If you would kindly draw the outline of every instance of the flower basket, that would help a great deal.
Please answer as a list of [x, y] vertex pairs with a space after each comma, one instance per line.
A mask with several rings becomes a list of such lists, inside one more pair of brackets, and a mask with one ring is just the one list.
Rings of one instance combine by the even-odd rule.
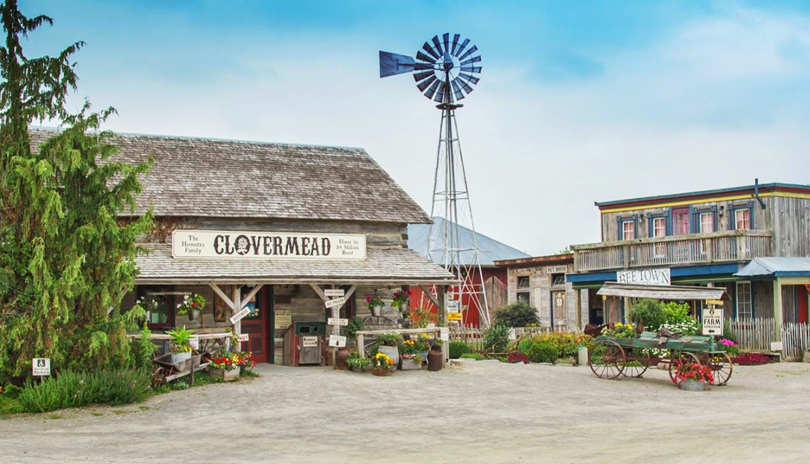
[[370, 309], [372, 316], [377, 317], [379, 317], [381, 314], [382, 307], [380, 306], [371, 306]]
[[212, 368], [208, 370], [212, 378], [217, 378], [221, 379], [226, 382], [233, 381], [237, 380], [241, 374], [239, 369], [226, 370], [220, 369]]
[[682, 390], [691, 391], [705, 391], [705, 382], [701, 380], [702, 381], [698, 381], [687, 379], [681, 382], [680, 386]]
[[390, 375], [391, 371], [391, 370], [387, 368], [377, 367], [373, 367], [371, 370], [374, 375], [379, 376], [386, 376]]

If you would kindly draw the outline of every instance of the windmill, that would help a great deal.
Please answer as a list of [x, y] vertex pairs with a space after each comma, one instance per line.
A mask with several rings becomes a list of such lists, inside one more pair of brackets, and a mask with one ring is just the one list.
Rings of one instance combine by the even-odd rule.
[[[437, 107], [442, 113], [431, 209], [431, 218], [440, 213], [445, 220], [440, 223], [441, 230], [434, 230], [436, 223], [431, 226], [424, 255], [430, 259], [438, 257], [445, 268], [457, 276], [460, 284], [447, 295], [446, 307], [451, 311], [478, 310], [480, 323], [486, 326], [490, 324], [490, 316], [479, 258], [479, 253], [468, 186], [455, 115], [455, 110], [462, 107], [458, 102], [472, 92], [479, 79], [481, 57], [476, 46], [471, 44], [469, 39], [460, 40], [460, 34], [444, 33], [441, 39], [436, 35], [418, 50], [415, 57], [387, 52], [379, 51], [381, 78], [412, 72], [418, 90], [426, 97], [438, 103]], [[466, 231], [473, 231], [471, 239]]]

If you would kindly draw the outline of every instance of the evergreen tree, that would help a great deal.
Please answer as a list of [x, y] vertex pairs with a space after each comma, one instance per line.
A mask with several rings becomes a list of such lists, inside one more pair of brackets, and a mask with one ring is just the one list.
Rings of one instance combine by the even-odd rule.
[[[65, 108], [65, 99], [76, 87], [77, 77], [70, 57], [85, 44], [77, 41], [55, 57], [28, 58], [24, 54], [20, 39], [52, 19], [46, 16], [27, 18], [18, 9], [16, 0], [6, 0], [0, 7], [6, 41], [0, 52], [0, 197], [0, 385], [6, 380], [19, 382], [29, 375], [32, 357], [51, 357], [54, 368], [79, 367], [93, 368], [110, 363], [123, 364], [128, 363], [129, 347], [124, 330], [141, 312], [120, 313], [120, 304], [124, 295], [132, 289], [137, 273], [134, 259], [139, 250], [134, 238], [151, 228], [151, 214], [131, 221], [119, 221], [119, 213], [135, 210], [134, 196], [140, 191], [139, 175], [145, 173], [150, 164], [132, 165], [115, 161], [114, 134], [100, 129], [103, 122], [115, 111], [111, 108], [95, 114], [86, 101], [79, 114], [70, 114]], [[59, 121], [62, 128], [49, 139], [32, 141], [28, 126], [46, 119]]]

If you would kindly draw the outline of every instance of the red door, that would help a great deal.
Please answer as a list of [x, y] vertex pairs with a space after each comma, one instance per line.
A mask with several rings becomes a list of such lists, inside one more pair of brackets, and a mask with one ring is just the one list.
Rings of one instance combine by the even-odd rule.
[[[249, 338], [248, 342], [242, 342], [242, 351], [252, 351], [255, 363], [265, 363], [269, 361], [270, 354], [267, 349], [268, 343], [268, 324], [270, 308], [269, 302], [272, 295], [272, 286], [265, 286], [248, 302], [247, 307], [251, 309], [251, 313], [241, 320], [241, 330], [242, 334], [248, 334]], [[249, 293], [250, 287], [243, 287], [242, 292], [243, 299]]]
[[803, 323], [808, 323], [808, 294], [807, 287], [803, 285], [798, 285], [796, 294], [797, 300], [798, 322]]

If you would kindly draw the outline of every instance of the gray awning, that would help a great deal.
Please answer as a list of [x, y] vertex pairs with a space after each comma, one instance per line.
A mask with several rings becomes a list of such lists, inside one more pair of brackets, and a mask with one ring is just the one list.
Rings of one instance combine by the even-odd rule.
[[738, 277], [760, 277], [801, 276], [810, 276], [810, 258], [798, 257], [767, 257], [765, 258], [755, 258], [734, 275]]
[[665, 300], [719, 300], [724, 299], [728, 300], [729, 298], [724, 288], [716, 287], [669, 286], [661, 286], [630, 284], [624, 284], [613, 282], [606, 282], [602, 288], [596, 294], [600, 295], [639, 298], [647, 298]]
[[342, 261], [325, 261], [235, 260], [172, 258], [171, 244], [155, 243], [142, 244], [150, 253], [136, 258], [140, 273], [135, 283], [142, 285], [157, 284], [199, 284], [212, 283], [229, 284], [262, 283], [271, 284], [318, 283], [425, 285], [455, 283], [455, 277], [442, 267], [432, 263], [412, 250], [399, 247], [367, 247], [367, 260], [354, 262]]

